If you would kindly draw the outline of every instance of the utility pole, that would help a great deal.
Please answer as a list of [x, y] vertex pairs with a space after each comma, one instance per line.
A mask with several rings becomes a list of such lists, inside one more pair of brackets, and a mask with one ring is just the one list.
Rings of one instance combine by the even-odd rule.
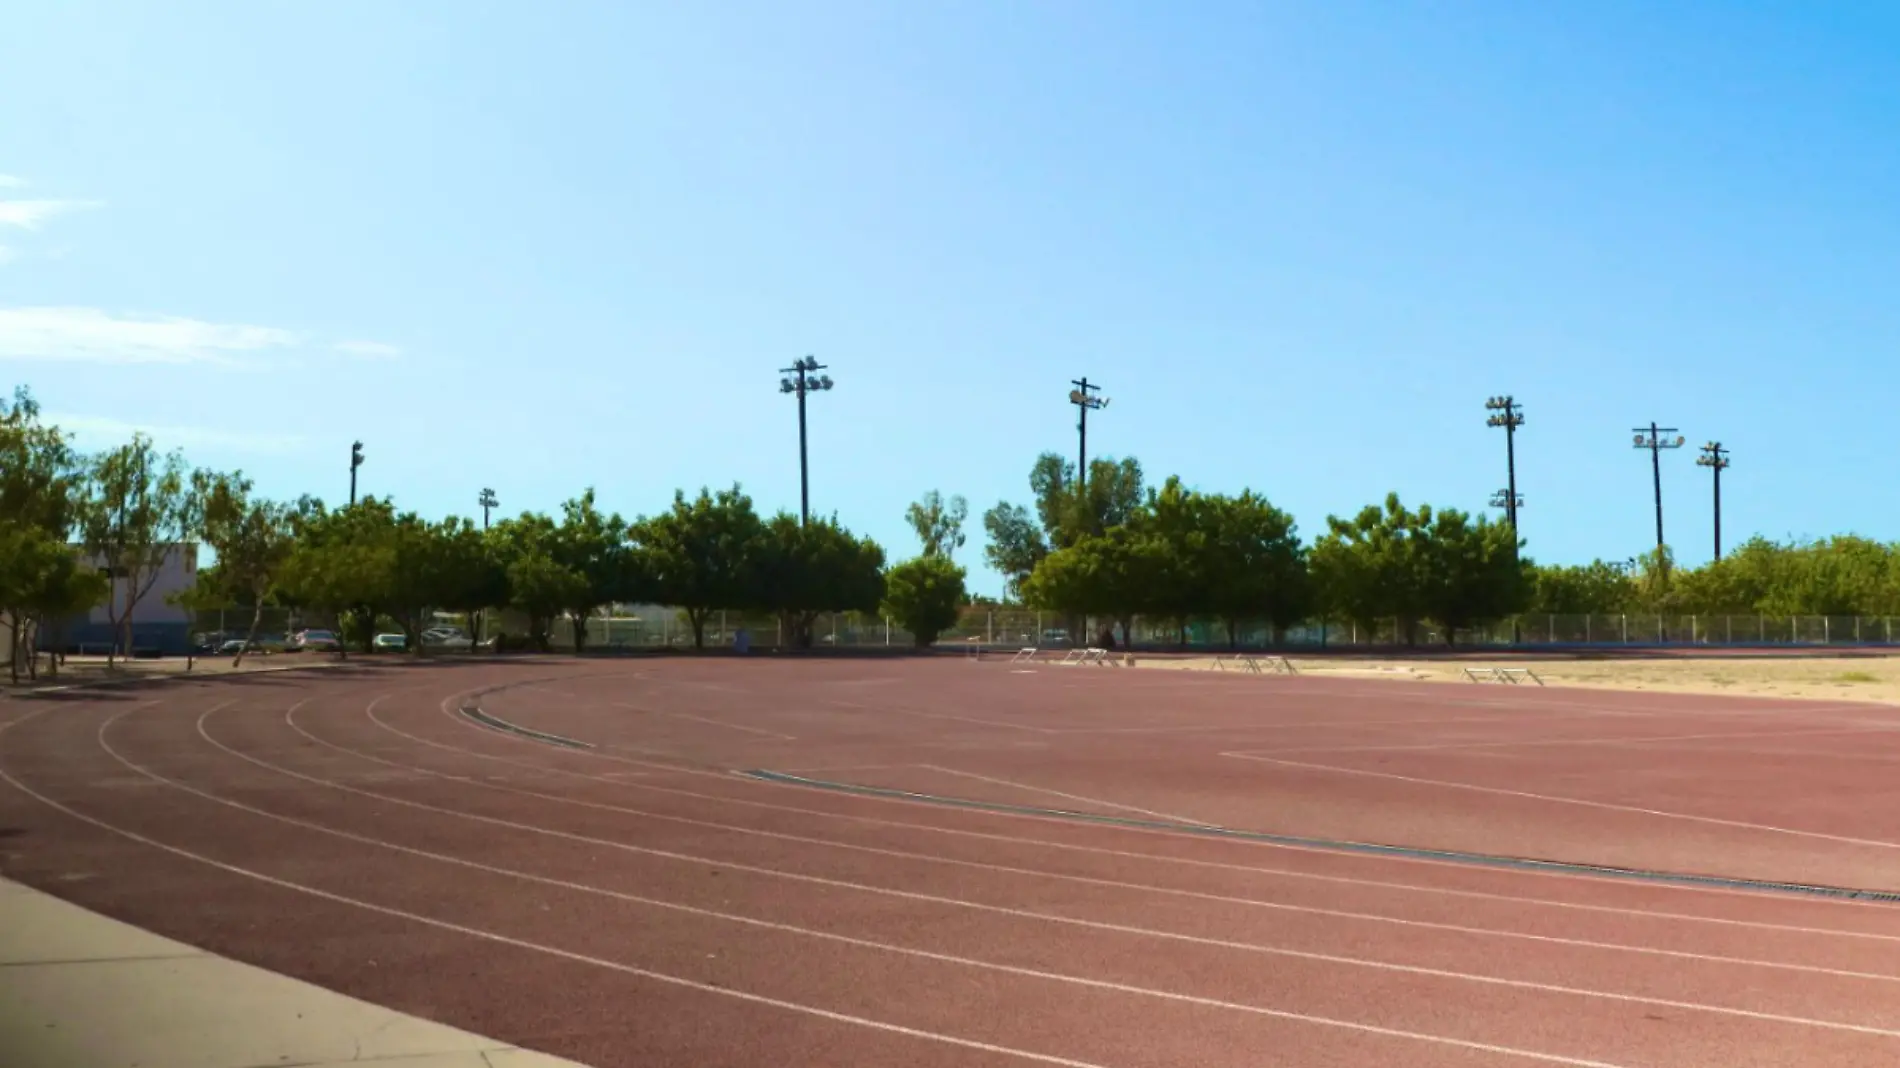
[[353, 442], [351, 454], [350, 469], [350, 503], [353, 507], [357, 498], [357, 469], [364, 463], [363, 443], [359, 440]]
[[484, 488], [479, 492], [478, 503], [482, 510], [484, 531], [490, 528], [490, 510], [499, 506], [498, 498], [494, 490], [490, 488]]
[[1514, 554], [1518, 531], [1517, 509], [1521, 500], [1516, 489], [1515, 478], [1514, 437], [1516, 429], [1524, 424], [1525, 419], [1521, 408], [1510, 395], [1490, 397], [1485, 404], [1486, 409], [1494, 413], [1487, 418], [1487, 427], [1501, 427], [1506, 430], [1507, 452], [1507, 483], [1502, 501], [1507, 521], [1511, 525], [1514, 544]]
[[1494, 492], [1490, 500], [1491, 507], [1503, 509], [1510, 512], [1524, 505], [1524, 499], [1522, 494], [1515, 494], [1506, 489], [1501, 489]]
[[781, 369], [782, 378], [780, 387], [782, 393], [795, 394], [797, 399], [801, 485], [801, 525], [809, 525], [809, 496], [806, 397], [809, 392], [828, 391], [835, 385], [829, 375], [814, 374], [826, 368], [809, 355], [795, 362], [791, 368]]
[[1696, 460], [1697, 465], [1712, 469], [1714, 494], [1714, 558], [1719, 561], [1722, 556], [1721, 517], [1721, 472], [1731, 466], [1727, 450], [1718, 442], [1709, 442], [1702, 447], [1702, 454]]
[[1071, 384], [1077, 387], [1069, 393], [1069, 402], [1079, 408], [1078, 432], [1079, 436], [1078, 469], [1078, 487], [1085, 486], [1088, 473], [1087, 462], [1087, 416], [1089, 411], [1105, 409], [1109, 403], [1109, 398], [1091, 395], [1102, 387], [1098, 384], [1090, 383], [1084, 375], [1080, 380], [1072, 380]]
[[1665, 544], [1664, 535], [1662, 494], [1660, 476], [1660, 451], [1682, 447], [1686, 439], [1673, 428], [1662, 428], [1653, 422], [1646, 428], [1634, 428], [1634, 448], [1649, 449], [1652, 457], [1657, 545], [1660, 550]]

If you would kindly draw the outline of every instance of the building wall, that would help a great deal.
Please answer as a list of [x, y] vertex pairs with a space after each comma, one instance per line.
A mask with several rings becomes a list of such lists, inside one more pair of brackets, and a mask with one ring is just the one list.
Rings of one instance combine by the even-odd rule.
[[[166, 554], [156, 576], [147, 575], [150, 586], [133, 611], [131, 621], [136, 626], [143, 624], [189, 624], [192, 616], [188, 611], [169, 602], [171, 596], [189, 589], [196, 582], [198, 545], [185, 544], [171, 547]], [[112, 605], [124, 606], [131, 588], [131, 580], [127, 578], [114, 578]], [[102, 602], [91, 611], [88, 622], [96, 624], [110, 624], [112, 609]], [[84, 562], [96, 568], [104, 566], [97, 557], [86, 557]]]
[[[153, 649], [167, 655], [182, 655], [188, 650], [192, 617], [189, 611], [168, 602], [170, 597], [193, 586], [197, 578], [197, 545], [187, 543], [169, 548], [155, 577], [147, 573], [149, 585], [131, 614], [133, 649]], [[38, 640], [44, 649], [56, 644], [70, 652], [104, 652], [106, 646], [118, 646], [124, 635], [113, 633], [112, 608], [102, 601], [85, 616], [72, 618], [41, 633]], [[111, 604], [123, 607], [132, 584], [130, 578], [114, 577]], [[87, 565], [103, 567], [103, 561], [74, 547]]]

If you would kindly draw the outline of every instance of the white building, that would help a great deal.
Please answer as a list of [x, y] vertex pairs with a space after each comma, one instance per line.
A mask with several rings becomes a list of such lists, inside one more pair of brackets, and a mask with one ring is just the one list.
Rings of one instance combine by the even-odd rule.
[[[191, 588], [197, 581], [198, 546], [195, 542], [168, 546], [156, 574], [148, 572], [138, 577], [138, 587], [145, 591], [133, 609], [131, 621], [135, 627], [148, 624], [170, 624], [189, 626], [193, 619], [191, 612], [170, 602], [174, 596]], [[110, 603], [102, 602], [91, 610], [87, 622], [100, 625], [109, 625], [115, 611], [121, 612], [133, 592], [132, 576], [114, 576]], [[75, 548], [90, 567], [105, 570], [104, 561], [96, 556], [87, 556], [82, 549]]]

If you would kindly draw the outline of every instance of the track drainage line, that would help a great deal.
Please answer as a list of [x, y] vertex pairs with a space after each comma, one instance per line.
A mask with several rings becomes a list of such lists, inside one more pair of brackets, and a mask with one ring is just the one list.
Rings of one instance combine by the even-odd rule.
[[535, 730], [517, 725], [493, 716], [476, 706], [464, 706], [459, 710], [463, 716], [488, 728], [514, 734], [534, 740], [568, 748], [592, 750], [596, 747], [591, 743]]
[[1491, 868], [1589, 876], [1654, 883], [1874, 902], [1900, 903], [1900, 892], [1619, 867], [1459, 851], [1297, 836], [985, 801], [816, 779], [763, 769], [752, 769], [734, 773], [755, 780], [859, 795], [896, 798], [971, 810], [1005, 813], [1263, 843], [1334, 852], [1428, 860]]

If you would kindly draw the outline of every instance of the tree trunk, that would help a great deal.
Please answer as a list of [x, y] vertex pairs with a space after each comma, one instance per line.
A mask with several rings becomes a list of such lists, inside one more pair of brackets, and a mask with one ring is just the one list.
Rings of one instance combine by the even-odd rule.
[[1234, 651], [1239, 648], [1238, 633], [1238, 621], [1231, 618], [1225, 621], [1229, 650]]
[[263, 599], [258, 597], [252, 620], [245, 639], [233, 661], [232, 667], [235, 669], [240, 666], [244, 657], [251, 647], [261, 626], [261, 620], [263, 613]]
[[20, 662], [19, 651], [22, 626], [20, 619], [17, 615], [9, 615], [9, 637], [8, 664], [10, 680], [13, 684], [19, 683], [19, 672]]
[[693, 632], [694, 647], [696, 651], [704, 651], [704, 633], [708, 609], [689, 609], [687, 611], [690, 626]]
[[584, 615], [576, 614], [571, 617], [570, 623], [573, 642], [573, 652], [578, 655], [584, 651], [586, 642], [586, 626], [587, 620]]

